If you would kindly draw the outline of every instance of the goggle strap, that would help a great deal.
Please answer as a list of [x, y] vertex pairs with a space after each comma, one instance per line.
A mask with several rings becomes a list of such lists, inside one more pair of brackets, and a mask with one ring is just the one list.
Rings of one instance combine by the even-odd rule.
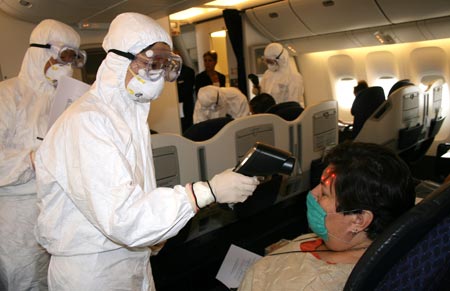
[[116, 54], [120, 56], [122, 56], [130, 60], [134, 60], [136, 58], [134, 54], [128, 52], [124, 52], [119, 50], [113, 49], [111, 49], [107, 51], [109, 52], [107, 53], [111, 52]]
[[284, 50], [284, 48], [282, 48], [282, 50], [278, 56], [276, 56], [277, 61], [278, 60], [282, 54]]
[[32, 43], [28, 46], [33, 47], [44, 48], [49, 49], [51, 48], [51, 44], [44, 44], [46, 45], [40, 44]]

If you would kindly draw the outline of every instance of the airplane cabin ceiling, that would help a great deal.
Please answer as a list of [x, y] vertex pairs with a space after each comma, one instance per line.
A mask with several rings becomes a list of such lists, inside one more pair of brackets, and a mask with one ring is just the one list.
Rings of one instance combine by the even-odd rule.
[[380, 33], [391, 38], [393, 43], [397, 43], [444, 38], [450, 38], [450, 0], [283, 0], [278, 2], [245, 10], [246, 17], [253, 26], [270, 40], [294, 44], [298, 51], [306, 52], [376, 45], [381, 45], [374, 36], [375, 33]]
[[109, 23], [119, 13], [132, 11], [137, 12], [155, 17], [155, 18], [164, 16], [177, 10], [177, 6], [181, 10], [207, 1], [185, 0], [74, 0], [0, 0], [0, 7], [5, 13], [22, 20], [29, 22], [37, 23], [44, 19], [50, 18], [58, 20], [74, 26], [86, 21], [97, 23]]
[[450, 15], [450, 0], [376, 0], [388, 20], [393, 24], [428, 19], [442, 17]]
[[289, 4], [294, 12], [310, 30], [315, 35], [351, 30], [390, 24], [386, 18], [373, 0], [338, 0], [334, 1], [334, 5], [328, 6], [324, 6], [323, 1], [311, 0], [290, 0]]

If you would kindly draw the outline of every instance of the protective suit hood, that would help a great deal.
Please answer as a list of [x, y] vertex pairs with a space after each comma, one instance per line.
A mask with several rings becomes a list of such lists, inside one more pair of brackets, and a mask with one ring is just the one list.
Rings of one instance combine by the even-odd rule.
[[204, 87], [200, 88], [198, 95], [198, 100], [200, 104], [204, 107], [210, 107], [214, 105], [218, 105], [219, 106], [224, 107], [225, 103], [226, 103], [225, 100], [222, 95], [219, 87], [211, 85], [209, 85]]
[[[247, 98], [239, 89], [232, 87], [220, 87], [209, 85], [204, 87], [200, 88], [195, 106], [193, 118], [195, 123], [215, 118], [224, 117], [228, 114], [234, 119], [240, 117], [245, 116], [249, 114], [249, 107]], [[212, 110], [213, 106], [217, 106], [217, 110]]]
[[[157, 42], [163, 42], [169, 45], [172, 50], [172, 41], [170, 37], [167, 33], [157, 22], [150, 18], [137, 13], [124, 13], [117, 16], [112, 22], [108, 33], [104, 39], [103, 43], [103, 47], [106, 52], [111, 49], [114, 49], [134, 54], [138, 53], [148, 46]], [[123, 37], [125, 35], [128, 37]]]
[[287, 66], [288, 68], [289, 63], [288, 61], [289, 55], [287, 51], [281, 44], [277, 43], [272, 43], [268, 45], [267, 45], [264, 51], [264, 57], [268, 59], [277, 59], [279, 66], [279, 70], [284, 70]]
[[[167, 44], [172, 48], [172, 40], [165, 30], [154, 20], [146, 16], [136, 13], [129, 13], [119, 14], [111, 23], [109, 30], [103, 41], [103, 49], [108, 53], [105, 59], [99, 68], [97, 75], [97, 81], [92, 88], [91, 93], [101, 97], [108, 102], [120, 102], [116, 100], [121, 98], [121, 102], [125, 102], [123, 106], [129, 106], [136, 102], [129, 99], [126, 92], [125, 79], [128, 67], [131, 62], [128, 58], [107, 51], [113, 49], [130, 53], [136, 55], [144, 49], [157, 42], [163, 42]], [[138, 106], [142, 106], [148, 110], [149, 104], [142, 103]]]
[[[18, 77], [23, 81], [27, 83], [30, 87], [39, 92], [54, 92], [54, 87], [49, 84], [45, 76], [44, 69], [46, 62], [52, 57], [57, 58], [57, 52], [53, 49], [48, 49], [36, 47], [29, 47], [26, 52], [23, 60], [20, 72]], [[29, 42], [31, 44], [37, 44], [46, 45], [44, 44], [56, 45], [60, 47], [65, 45], [71, 47], [78, 48], [80, 44], [80, 36], [73, 28], [61, 22], [51, 19], [47, 19], [40, 22], [34, 29], [31, 34]]]
[[221, 96], [224, 96], [228, 106], [228, 111], [227, 113], [235, 119], [239, 117], [245, 116], [249, 114], [249, 106], [247, 98], [238, 88], [232, 87], [220, 87], [219, 90]]
[[227, 114], [227, 106], [225, 98], [220, 94], [219, 87], [211, 85], [207, 85], [209, 86], [201, 87], [198, 92], [197, 101], [194, 109], [193, 120], [194, 124], [207, 120], [216, 118], [223, 117]]

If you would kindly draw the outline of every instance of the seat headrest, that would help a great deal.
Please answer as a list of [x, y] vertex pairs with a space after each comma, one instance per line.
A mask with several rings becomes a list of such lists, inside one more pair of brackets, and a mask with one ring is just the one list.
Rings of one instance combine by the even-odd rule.
[[375, 240], [355, 266], [347, 281], [344, 290], [372, 290], [375, 288], [400, 260], [407, 258], [411, 250], [425, 238], [426, 238], [429, 232], [437, 227], [442, 223], [448, 223], [450, 215], [450, 183], [447, 183], [436, 190], [414, 207], [400, 217], [381, 234]]
[[302, 113], [304, 109], [302, 108], [298, 102], [292, 101], [288, 101], [290, 102], [285, 102], [277, 104], [274, 105], [267, 110], [266, 113], [270, 113], [275, 114], [286, 120], [290, 121], [294, 120]]
[[183, 134], [183, 136], [191, 140], [196, 141], [203, 141], [207, 140], [211, 138], [221, 130], [225, 125], [233, 120], [229, 115], [224, 117], [216, 118], [203, 121], [193, 125], [186, 130]]

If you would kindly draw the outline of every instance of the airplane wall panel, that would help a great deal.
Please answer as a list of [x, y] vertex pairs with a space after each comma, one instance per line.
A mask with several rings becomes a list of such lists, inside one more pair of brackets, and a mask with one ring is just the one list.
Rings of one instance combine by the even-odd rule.
[[450, 14], [450, 1], [446, 0], [426, 0], [428, 1], [420, 0], [376, 0], [376, 1], [387, 17], [392, 23], [400, 23], [404, 22], [421, 20], [433, 18], [446, 16]]
[[360, 29], [369, 27], [386, 25], [390, 24], [373, 0], [346, 0], [334, 1], [334, 5], [330, 6], [324, 6], [323, 1], [311, 0], [290, 0], [289, 2], [294, 12], [314, 34], [323, 34], [351, 30]]
[[272, 40], [280, 40], [304, 37], [314, 35], [309, 30], [294, 13], [291, 9], [288, 1], [282, 1], [247, 10], [246, 13], [250, 22]]
[[448, 65], [446, 52], [442, 48], [435, 46], [429, 46], [417, 48], [411, 51], [410, 56], [410, 65], [412, 70], [419, 80], [424, 76], [432, 74], [433, 75], [445, 75]]
[[366, 69], [367, 75], [371, 80], [375, 80], [380, 77], [395, 77], [399, 75], [397, 65], [398, 63], [393, 53], [389, 51], [374, 51], [367, 54], [365, 65], [366, 63]]

